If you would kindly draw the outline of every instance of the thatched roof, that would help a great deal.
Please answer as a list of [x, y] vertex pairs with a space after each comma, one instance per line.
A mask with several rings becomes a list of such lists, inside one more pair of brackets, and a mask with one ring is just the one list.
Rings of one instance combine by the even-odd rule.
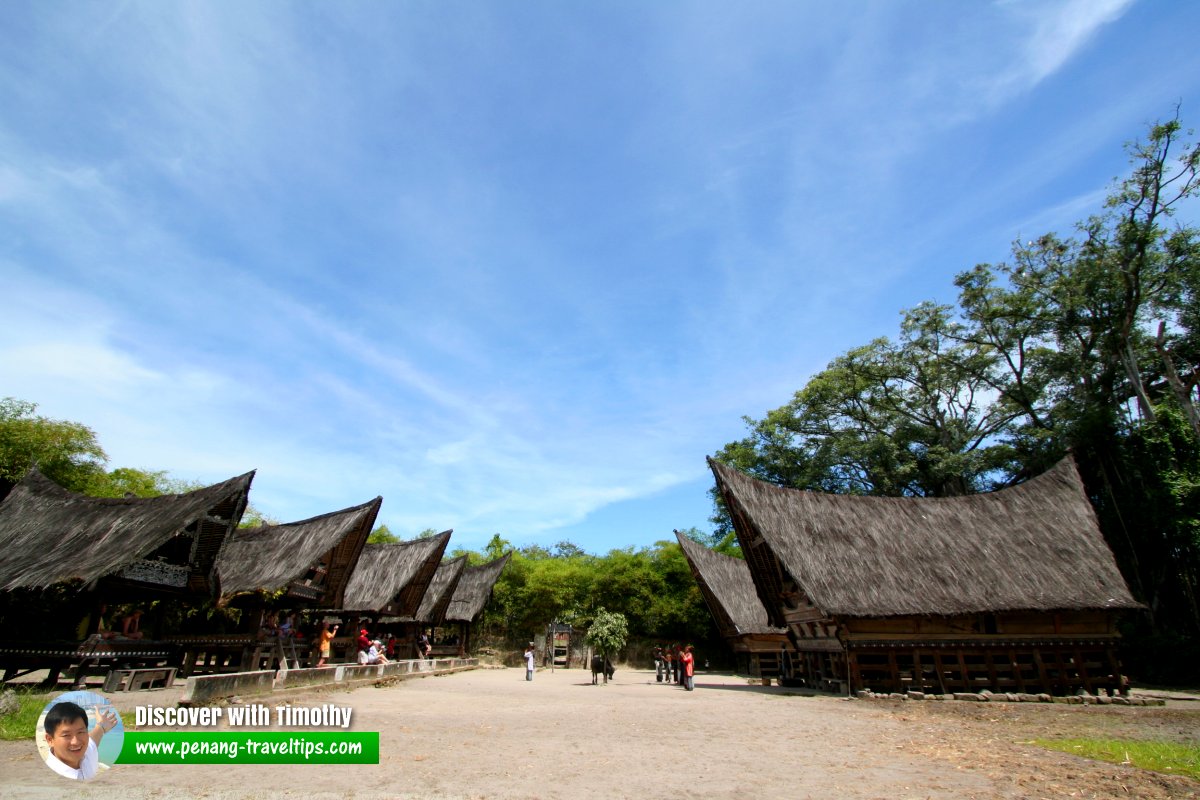
[[133, 582], [139, 578], [112, 575], [137, 563], [159, 568], [158, 558], [143, 562], [178, 536], [187, 534], [182, 551], [192, 555], [176, 589], [198, 592], [212, 592], [215, 562], [226, 537], [243, 514], [254, 471], [189, 493], [148, 498], [94, 498], [66, 490], [33, 468], [0, 504], [0, 591], [23, 587], [43, 587], [76, 579], [88, 583], [107, 576]]
[[386, 614], [390, 616], [412, 617], [417, 611], [423, 597], [436, 571], [451, 535], [451, 531], [446, 531], [431, 537], [394, 544], [369, 544], [365, 546], [346, 589], [342, 610]]
[[714, 552], [677, 531], [676, 536], [721, 634], [726, 637], [760, 634], [784, 634], [786, 629], [771, 626], [762, 603], [758, 596], [749, 567], [744, 560]]
[[437, 626], [444, 621], [446, 612], [467, 564], [467, 556], [464, 555], [441, 564], [438, 568], [423, 597], [415, 618], [420, 623]]
[[483, 610], [490, 598], [493, 587], [512, 555], [511, 551], [500, 558], [486, 564], [465, 568], [445, 615], [447, 621], [473, 622]]
[[778, 487], [755, 479], [710, 459], [709, 463], [731, 514], [759, 593], [774, 622], [782, 622], [777, 609], [782, 567], [812, 604], [828, 614], [851, 616], [947, 615], [1020, 610], [1138, 609], [1101, 533], [1072, 458], [1068, 457], [1044, 474], [1014, 487], [995, 492], [950, 498], [891, 498], [837, 495]]
[[217, 564], [223, 594], [259, 591], [276, 591], [304, 578], [318, 565], [324, 573], [324, 581], [311, 599], [319, 606], [338, 607], [342, 602], [346, 586], [374, 524], [382, 502], [381, 496], [366, 503], [297, 522], [236, 530], [229, 538]]

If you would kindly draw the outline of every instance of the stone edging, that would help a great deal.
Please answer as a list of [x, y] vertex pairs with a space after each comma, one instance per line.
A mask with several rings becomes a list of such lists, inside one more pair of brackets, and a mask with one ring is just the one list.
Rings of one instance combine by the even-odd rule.
[[958, 692], [951, 694], [932, 694], [916, 691], [909, 691], [905, 693], [875, 693], [868, 690], [859, 690], [856, 694], [857, 699], [872, 700], [918, 700], [984, 702], [1007, 702], [1050, 703], [1082, 705], [1165, 706], [1165, 700], [1139, 697], [1080, 694], [1076, 695], [1058, 696], [1042, 693], [1038, 694], [1022, 693], [993, 693], [989, 691], [975, 692]]

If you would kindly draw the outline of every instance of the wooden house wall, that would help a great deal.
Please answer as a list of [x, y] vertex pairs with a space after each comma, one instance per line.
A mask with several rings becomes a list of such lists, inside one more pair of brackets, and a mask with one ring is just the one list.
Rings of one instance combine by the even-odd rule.
[[918, 691], [936, 693], [992, 691], [1003, 692], [1069, 694], [1082, 690], [1092, 693], [1123, 691], [1115, 613], [1100, 610], [1045, 612], [1006, 612], [945, 617], [919, 616], [868, 618], [815, 618], [813, 612], [798, 608], [789, 620], [789, 634], [797, 653], [790, 677], [824, 689], [868, 689], [878, 692]]

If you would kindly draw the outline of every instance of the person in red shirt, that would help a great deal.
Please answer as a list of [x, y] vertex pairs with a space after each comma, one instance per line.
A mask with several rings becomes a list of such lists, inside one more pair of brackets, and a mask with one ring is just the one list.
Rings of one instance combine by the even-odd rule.
[[689, 644], [684, 650], [682, 656], [684, 680], [684, 684], [687, 691], [694, 691], [694, 662], [693, 647]]

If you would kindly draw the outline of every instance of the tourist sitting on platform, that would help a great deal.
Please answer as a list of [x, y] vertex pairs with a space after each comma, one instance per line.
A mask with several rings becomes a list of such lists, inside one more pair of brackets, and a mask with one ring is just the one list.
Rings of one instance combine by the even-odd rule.
[[359, 651], [358, 660], [359, 664], [368, 665], [385, 664], [390, 663], [388, 658], [383, 654], [382, 645], [378, 639], [370, 642], [367, 651]]
[[269, 638], [277, 638], [279, 635], [279, 625], [277, 612], [270, 612], [264, 617], [260, 626], [259, 635], [258, 639]]
[[102, 640], [108, 640], [116, 637], [117, 633], [110, 628], [106, 620], [107, 609], [107, 605], [101, 604], [97, 612], [94, 617], [90, 616], [83, 621], [84, 629], [81, 635], [91, 628], [94, 618], [94, 623], [95, 631], [86, 636], [86, 641], [96, 643]]
[[133, 609], [130, 613], [123, 617], [119, 634], [122, 638], [134, 640], [143, 638], [144, 634], [140, 629], [140, 620], [144, 612], [140, 609]]
[[286, 613], [282, 618], [278, 625], [278, 636], [281, 638], [289, 638], [294, 636], [298, 633], [295, 629], [295, 625], [294, 614]]

